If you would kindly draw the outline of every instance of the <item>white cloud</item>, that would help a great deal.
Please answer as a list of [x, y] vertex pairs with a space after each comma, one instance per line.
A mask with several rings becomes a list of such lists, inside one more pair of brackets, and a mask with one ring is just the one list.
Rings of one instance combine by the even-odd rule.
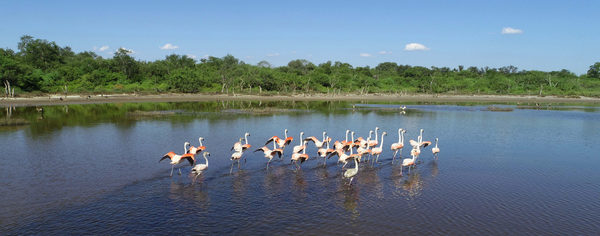
[[275, 57], [281, 55], [278, 53], [271, 53], [267, 54], [267, 57]]
[[360, 53], [359, 55], [362, 57], [371, 57], [372, 55], [368, 53]]
[[133, 49], [129, 49], [122, 47], [121, 47], [118, 49], [114, 51], [117, 52], [121, 49], [125, 50], [127, 53], [128, 54], [135, 54], [135, 51], [131, 50]]
[[203, 59], [207, 59], [211, 56], [207, 54], [206, 54], [200, 58]]
[[95, 51], [103, 52], [105, 51], [109, 49], [109, 48], [110, 47], [105, 45], [100, 47], [94, 46], [93, 49]]
[[378, 52], [378, 54], [383, 55], [388, 55], [393, 53], [391, 51], [387, 51], [383, 50], [383, 51]]
[[189, 58], [195, 59], [198, 57], [195, 55], [191, 54], [187, 54], [185, 55]]
[[178, 46], [170, 44], [171, 43], [168, 43], [163, 46], [159, 48], [161, 49], [164, 50], [173, 50], [179, 48]]
[[524, 32], [520, 29], [517, 29], [509, 27], [504, 27], [501, 32], [503, 34], [521, 34]]
[[405, 49], [403, 50], [410, 51], [419, 51], [430, 50], [425, 45], [417, 43], [410, 43], [405, 45]]

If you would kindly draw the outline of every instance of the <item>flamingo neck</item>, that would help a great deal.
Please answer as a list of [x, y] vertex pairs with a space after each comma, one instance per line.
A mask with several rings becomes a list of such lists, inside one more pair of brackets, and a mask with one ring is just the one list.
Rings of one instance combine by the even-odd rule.
[[247, 140], [248, 134], [245, 134], [245, 144], [248, 144], [248, 138]]
[[401, 130], [399, 130], [398, 133], [398, 141], [400, 144], [401, 140]]
[[304, 144], [302, 143], [303, 139], [302, 140], [303, 136], [303, 133], [300, 133], [300, 137], [299, 142], [300, 140], [300, 145]]
[[355, 164], [355, 168], [354, 168], [357, 172], [358, 170], [358, 162], [357, 158], [354, 158]]
[[199, 138], [200, 147], [203, 146], [202, 141], [202, 140], [203, 139]]
[[285, 139], [289, 138], [288, 137], [287, 132], [288, 134], [287, 128], [284, 133], [285, 133]]
[[346, 143], [348, 140], [348, 133], [349, 133], [347, 129], [345, 139]]
[[375, 132], [375, 139], [376, 137], [375, 142], [378, 142], [378, 129], [376, 129]]
[[204, 156], [203, 156], [206, 162], [206, 166], [208, 167], [208, 160], [205, 154]]
[[183, 151], [184, 154], [187, 153], [187, 145], [189, 144], [185, 143], [184, 144], [184, 153]]
[[383, 140], [384, 136], [382, 133], [381, 145], [380, 143], [380, 148], [382, 148], [383, 144]]
[[302, 154], [305, 154], [306, 148], [306, 142], [303, 143], [304, 147], [302, 152], [304, 153]]

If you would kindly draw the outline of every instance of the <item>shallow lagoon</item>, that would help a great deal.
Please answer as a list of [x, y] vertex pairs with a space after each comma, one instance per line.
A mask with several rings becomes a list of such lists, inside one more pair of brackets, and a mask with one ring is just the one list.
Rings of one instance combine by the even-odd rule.
[[[3, 234], [61, 233], [96, 234], [141, 233], [162, 234], [178, 232], [245, 234], [289, 233], [332, 234], [350, 233], [363, 234], [462, 234], [473, 233], [496, 234], [593, 234], [600, 231], [600, 163], [597, 145], [600, 141], [600, 111], [597, 107], [570, 105], [492, 105], [504, 109], [499, 113], [488, 104], [409, 104], [404, 114], [395, 103], [327, 102], [218, 102], [113, 104], [50, 106], [39, 112], [33, 107], [12, 108], [4, 114], [5, 125], [1, 126], [0, 193], [0, 224]], [[324, 169], [312, 143], [307, 151], [313, 157], [297, 172], [289, 162], [291, 148], [287, 149], [283, 161], [273, 161], [269, 170], [265, 169], [266, 160], [261, 153], [246, 152], [247, 162], [230, 174], [230, 146], [246, 132], [250, 132], [249, 143], [258, 149], [271, 135], [281, 136], [286, 127], [295, 138], [293, 145], [297, 145], [299, 132], [320, 137], [325, 129], [333, 139], [344, 139], [345, 130], [350, 129], [365, 137], [376, 125], [387, 131], [381, 163], [372, 166], [362, 163], [352, 186], [346, 184], [335, 158], [330, 159]], [[391, 164], [390, 144], [397, 141], [397, 128], [407, 128], [406, 139], [415, 139], [419, 128], [425, 129], [424, 140], [440, 139], [441, 152], [437, 161], [433, 159], [429, 148], [424, 150], [416, 169], [401, 176], [399, 166]], [[197, 146], [198, 135], [205, 137], [204, 143], [211, 154], [209, 168], [194, 184], [189, 165], [182, 168], [183, 175], [169, 176], [170, 164], [157, 161], [168, 151], [180, 152], [186, 140]], [[405, 149], [402, 156], [407, 157], [409, 150]]]

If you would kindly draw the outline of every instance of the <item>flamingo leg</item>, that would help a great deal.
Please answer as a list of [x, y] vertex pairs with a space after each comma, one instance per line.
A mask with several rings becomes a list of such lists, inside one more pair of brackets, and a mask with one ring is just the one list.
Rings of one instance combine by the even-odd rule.
[[234, 161], [233, 160], [231, 166], [230, 171], [230, 175], [232, 173], [233, 165], [234, 165]]
[[170, 175], [171, 177], [173, 174], [174, 165], [172, 165], [172, 167]]
[[397, 149], [394, 153], [393, 160], [392, 161], [392, 165], [393, 163], [398, 152], [398, 151]]
[[238, 159], [238, 169], [241, 169], [240, 164], [240, 159]]
[[181, 168], [182, 167], [178, 168], [179, 175], [183, 174], [181, 172]]

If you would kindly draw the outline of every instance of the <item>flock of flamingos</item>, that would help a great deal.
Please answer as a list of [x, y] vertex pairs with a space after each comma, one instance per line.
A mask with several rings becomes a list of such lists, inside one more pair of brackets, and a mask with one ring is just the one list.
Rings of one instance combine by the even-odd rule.
[[[294, 146], [291, 159], [297, 169], [301, 168], [300, 164], [309, 159], [306, 149], [308, 142], [313, 142], [317, 149], [318, 156], [324, 159], [323, 164], [325, 166], [328, 159], [334, 156], [338, 156], [338, 163], [343, 164], [342, 171], [349, 161], [354, 160], [354, 168], [346, 169], [343, 176], [349, 179], [349, 184], [351, 184], [354, 177], [358, 172], [359, 164], [363, 156], [367, 156], [365, 162], [370, 160], [372, 164], [377, 162], [383, 150], [383, 142], [386, 132], [381, 133], [381, 138], [379, 139], [379, 127], [376, 127], [374, 132], [371, 130], [366, 140], [362, 137], [354, 138], [355, 132], [346, 129], [346, 137], [344, 141], [334, 141], [333, 148], [329, 147], [332, 140], [324, 130], [321, 140], [314, 136], [308, 137], [303, 139], [304, 132], [300, 132], [300, 140], [299, 145]], [[204, 137], [199, 137], [199, 147], [191, 146], [189, 142], [184, 142], [184, 154], [177, 154], [171, 151], [165, 154], [159, 161], [169, 158], [172, 166], [170, 175], [172, 176], [174, 167], [187, 160], [192, 167], [192, 171], [197, 177], [208, 168], [208, 160], [209, 152], [202, 152], [207, 149], [202, 143]], [[268, 139], [263, 147], [255, 150], [254, 152], [262, 151], [267, 159], [267, 170], [272, 159], [276, 156], [281, 159], [284, 154], [285, 148], [292, 143], [294, 137], [288, 137], [288, 130], [285, 128], [284, 133], [285, 137], [281, 138], [274, 136]], [[432, 141], [423, 141], [423, 134], [424, 130], [420, 128], [420, 133], [416, 140], [408, 140], [412, 148], [409, 154], [413, 157], [402, 159], [401, 168], [401, 174], [404, 167], [410, 168], [416, 165], [416, 161], [420, 154], [422, 149], [432, 144]], [[230, 151], [234, 151], [231, 157], [232, 162], [230, 173], [233, 169], [233, 165], [237, 160], [238, 168], [240, 168], [240, 161], [244, 153], [253, 146], [248, 143], [249, 133], [245, 133], [244, 138], [239, 138], [238, 142], [234, 143]], [[399, 158], [401, 159], [404, 146], [404, 133], [407, 131], [399, 127], [398, 132], [398, 142], [391, 144], [390, 148], [394, 153], [392, 164], [394, 163], [396, 156], [400, 153]], [[435, 138], [435, 146], [431, 150], [435, 158], [440, 151], [438, 147], [438, 138]], [[196, 161], [195, 156], [202, 153], [205, 163], [194, 165]], [[273, 143], [273, 150], [268, 147], [269, 143]], [[372, 139], [373, 132], [376, 136]], [[178, 168], [180, 175], [181, 170]]]

